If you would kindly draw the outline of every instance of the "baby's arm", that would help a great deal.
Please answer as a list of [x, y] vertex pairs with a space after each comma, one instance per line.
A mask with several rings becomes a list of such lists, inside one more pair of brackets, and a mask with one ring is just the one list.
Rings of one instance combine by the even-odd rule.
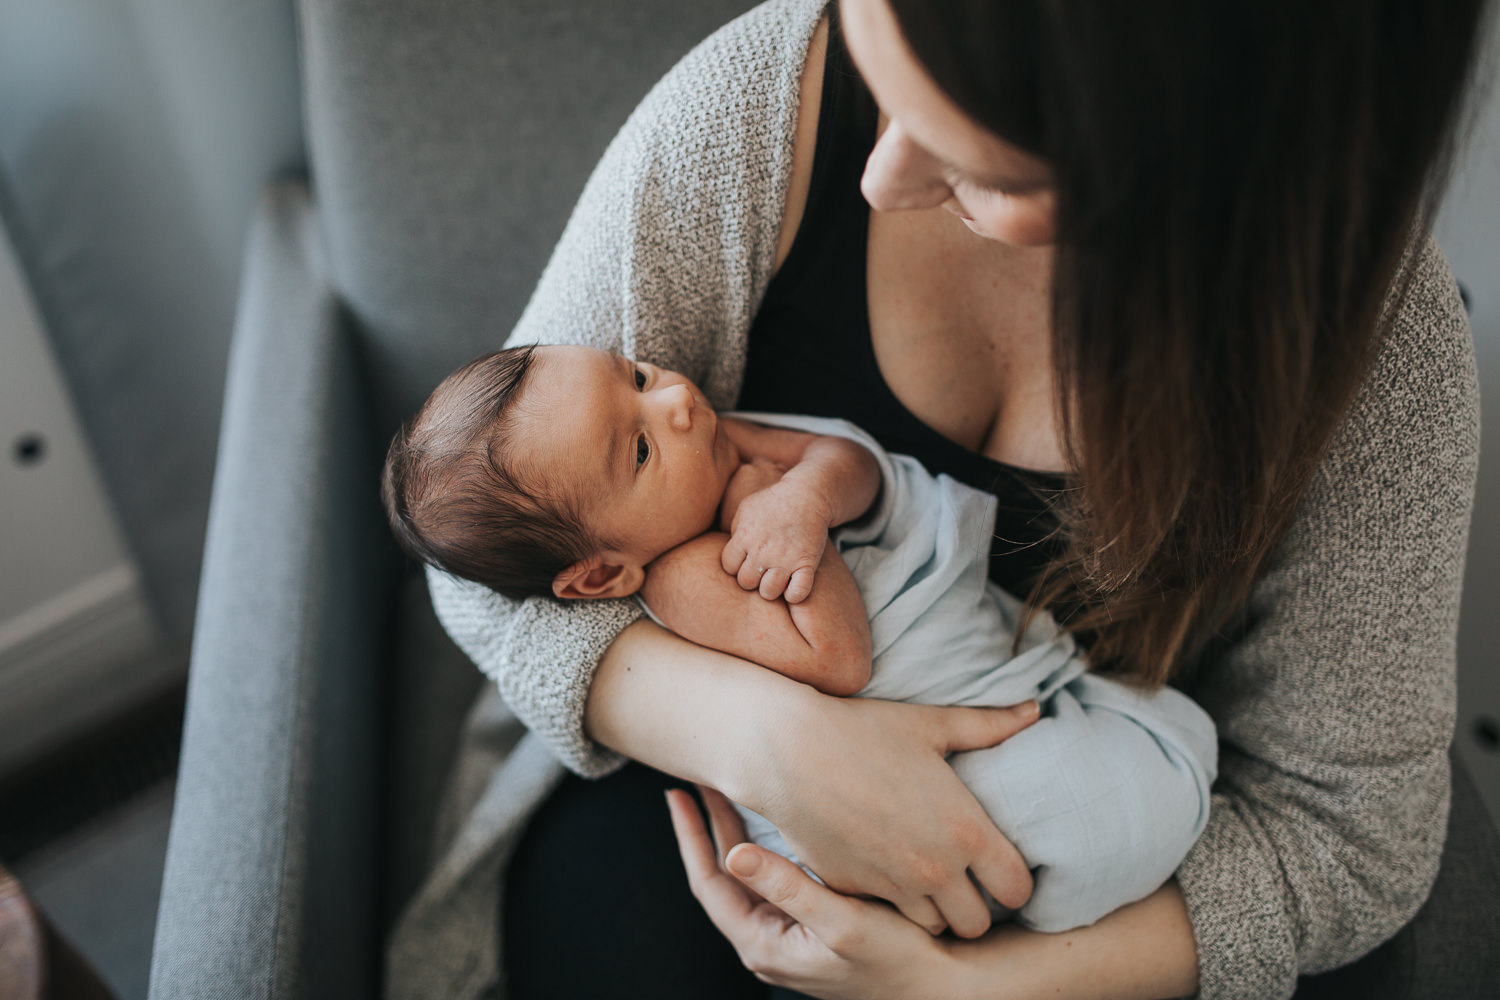
[[[808, 599], [831, 529], [859, 517], [869, 509], [880, 488], [880, 473], [874, 458], [866, 449], [848, 439], [761, 426], [727, 417], [723, 426], [747, 464], [730, 483], [721, 509], [720, 526], [733, 534], [721, 553], [721, 565], [745, 590], [758, 590], [761, 597], [772, 600], [783, 595], [791, 605]], [[759, 488], [758, 471], [769, 467], [783, 474], [765, 476], [772, 484]]]
[[816, 593], [795, 606], [780, 600], [765, 600], [753, 591], [742, 590], [720, 567], [720, 553], [729, 536], [711, 531], [665, 553], [649, 565], [640, 595], [666, 626], [690, 641], [753, 661], [831, 695], [852, 695], [867, 685], [871, 670], [871, 642], [866, 610], [850, 572], [835, 548], [827, 547], [819, 565], [821, 583]]

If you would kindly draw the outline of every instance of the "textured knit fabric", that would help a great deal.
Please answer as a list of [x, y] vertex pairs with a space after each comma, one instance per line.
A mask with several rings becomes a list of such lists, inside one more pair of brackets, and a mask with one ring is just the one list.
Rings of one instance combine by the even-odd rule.
[[[1214, 717], [1220, 736], [1220, 769], [1208, 825], [1177, 873], [1194, 924], [1203, 996], [1261, 998], [1290, 995], [1297, 975], [1350, 962], [1393, 933], [1425, 900], [1438, 864], [1449, 802], [1448, 748], [1454, 720], [1454, 637], [1478, 451], [1477, 381], [1468, 326], [1455, 286], [1437, 247], [1425, 236], [1414, 245], [1413, 281], [1384, 319], [1387, 338], [1369, 378], [1302, 503], [1289, 533], [1251, 596], [1239, 631], [1182, 684]], [[615, 349], [690, 374], [720, 409], [733, 405], [744, 365], [746, 332], [769, 279], [789, 174], [802, 66], [822, 0], [774, 0], [732, 23], [689, 54], [650, 94], [611, 145], [588, 185], [511, 342], [582, 342]], [[433, 573], [429, 579], [438, 616], [460, 647], [491, 677], [517, 716], [569, 767], [585, 776], [607, 773], [619, 758], [591, 743], [581, 729], [584, 700], [601, 652], [641, 612], [629, 603], [508, 602], [481, 588]], [[413, 906], [425, 931], [396, 941], [391, 968], [412, 965], [469, 962], [469, 983], [499, 971], [483, 925], [444, 918], [444, 893], [430, 886]], [[483, 878], [465, 881], [455, 854], [440, 860], [451, 892], [495, 895], [500, 866], [530, 799], [458, 835]]]
[[[832, 536], [860, 591], [871, 627], [872, 675], [859, 696], [931, 705], [1006, 706], [1037, 698], [1043, 712], [1039, 722], [995, 747], [953, 754], [948, 761], [1034, 872], [1034, 891], [1014, 917], [1031, 928], [1055, 933], [1088, 924], [1152, 892], [1169, 878], [1206, 824], [1217, 757], [1213, 721], [1191, 699], [1168, 687], [1147, 693], [1092, 674], [1072, 637], [1043, 612], [1035, 617], [1013, 651], [1023, 603], [988, 580], [988, 554], [996, 497], [944, 475], [933, 476], [913, 457], [889, 454], [867, 433], [843, 420], [774, 414], [736, 413], [754, 422], [853, 440], [875, 456], [881, 476], [880, 495], [870, 511]], [[772, 823], [742, 806], [748, 832], [755, 843], [795, 860], [795, 854]], [[1003, 919], [1014, 913], [990, 899], [992, 912]]]

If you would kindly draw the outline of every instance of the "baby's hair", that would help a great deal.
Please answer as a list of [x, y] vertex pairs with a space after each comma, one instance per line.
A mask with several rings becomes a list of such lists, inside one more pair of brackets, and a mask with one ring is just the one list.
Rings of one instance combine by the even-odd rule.
[[486, 586], [512, 599], [551, 594], [553, 578], [563, 569], [603, 548], [583, 525], [577, 502], [528, 487], [506, 456], [511, 416], [533, 365], [535, 344], [493, 352], [472, 360], [446, 377], [391, 441], [382, 475], [381, 494], [389, 521], [400, 546], [415, 559]]

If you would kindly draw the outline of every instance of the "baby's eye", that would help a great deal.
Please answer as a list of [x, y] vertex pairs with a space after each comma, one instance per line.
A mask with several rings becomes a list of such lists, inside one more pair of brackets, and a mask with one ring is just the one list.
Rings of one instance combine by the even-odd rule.
[[643, 436], [638, 438], [636, 452], [636, 466], [637, 470], [644, 465], [650, 455], [650, 446], [646, 438]]
[[634, 378], [635, 384], [638, 390], [643, 390], [647, 380], [646, 372], [639, 367], [634, 368]]

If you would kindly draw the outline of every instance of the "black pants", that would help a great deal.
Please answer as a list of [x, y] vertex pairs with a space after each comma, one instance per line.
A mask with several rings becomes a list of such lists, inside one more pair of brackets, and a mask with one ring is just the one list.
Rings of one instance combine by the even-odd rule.
[[606, 779], [588, 782], [569, 775], [530, 823], [509, 866], [502, 905], [501, 952], [512, 1000], [640, 1000], [769, 1000], [791, 1000], [801, 995], [768, 987], [751, 975], [690, 893], [670, 823], [664, 793], [682, 782], [633, 762]]

